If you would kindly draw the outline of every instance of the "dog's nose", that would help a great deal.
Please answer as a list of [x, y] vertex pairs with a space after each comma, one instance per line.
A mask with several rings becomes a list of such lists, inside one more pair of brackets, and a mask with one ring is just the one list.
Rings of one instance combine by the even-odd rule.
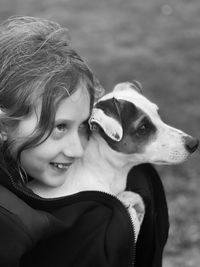
[[185, 147], [188, 152], [191, 153], [195, 152], [198, 147], [199, 143], [199, 140], [196, 138], [194, 138], [189, 136], [184, 138], [185, 142]]

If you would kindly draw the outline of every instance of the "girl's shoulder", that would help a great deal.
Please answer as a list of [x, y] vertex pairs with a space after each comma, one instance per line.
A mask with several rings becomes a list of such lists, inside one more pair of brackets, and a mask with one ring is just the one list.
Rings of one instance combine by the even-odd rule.
[[0, 186], [0, 244], [0, 266], [11, 266], [18, 265], [18, 262], [22, 256], [24, 254], [33, 247], [33, 246], [41, 237], [44, 234], [47, 222], [47, 221], [43, 214], [33, 209], [29, 206], [22, 200], [9, 190], [0, 184]]

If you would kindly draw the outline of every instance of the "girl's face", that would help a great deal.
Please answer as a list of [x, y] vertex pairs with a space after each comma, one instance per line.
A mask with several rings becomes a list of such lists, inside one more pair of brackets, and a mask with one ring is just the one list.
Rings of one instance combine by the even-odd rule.
[[[50, 136], [42, 143], [35, 147], [24, 150], [21, 154], [21, 164], [25, 171], [32, 177], [43, 184], [54, 187], [62, 185], [66, 178], [68, 170], [75, 160], [82, 157], [88, 141], [88, 130], [87, 123], [90, 113], [90, 96], [85, 86], [81, 85], [77, 89], [70, 97], [63, 99], [60, 103], [56, 112], [54, 129]], [[34, 112], [31, 116], [20, 122], [16, 130], [13, 134], [17, 137], [23, 138], [27, 138], [34, 130], [38, 121], [37, 116], [41, 108], [39, 104]], [[17, 144], [14, 149], [17, 150]]]

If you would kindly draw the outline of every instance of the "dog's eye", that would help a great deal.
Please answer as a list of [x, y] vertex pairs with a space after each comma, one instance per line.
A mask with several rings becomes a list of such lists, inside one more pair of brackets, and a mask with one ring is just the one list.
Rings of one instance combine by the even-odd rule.
[[145, 135], [148, 129], [148, 128], [147, 124], [141, 124], [143, 125], [139, 126], [136, 132], [136, 134], [140, 136], [141, 135]]

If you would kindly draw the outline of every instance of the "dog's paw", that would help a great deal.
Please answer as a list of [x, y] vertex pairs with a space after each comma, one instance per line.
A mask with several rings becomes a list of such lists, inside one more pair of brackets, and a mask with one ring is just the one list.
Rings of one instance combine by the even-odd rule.
[[134, 224], [136, 239], [136, 241], [140, 230], [140, 228], [144, 217], [145, 211], [145, 207], [144, 202], [142, 198], [139, 194], [129, 191], [123, 191], [117, 195], [117, 197], [125, 206], [127, 208], [132, 220]]

